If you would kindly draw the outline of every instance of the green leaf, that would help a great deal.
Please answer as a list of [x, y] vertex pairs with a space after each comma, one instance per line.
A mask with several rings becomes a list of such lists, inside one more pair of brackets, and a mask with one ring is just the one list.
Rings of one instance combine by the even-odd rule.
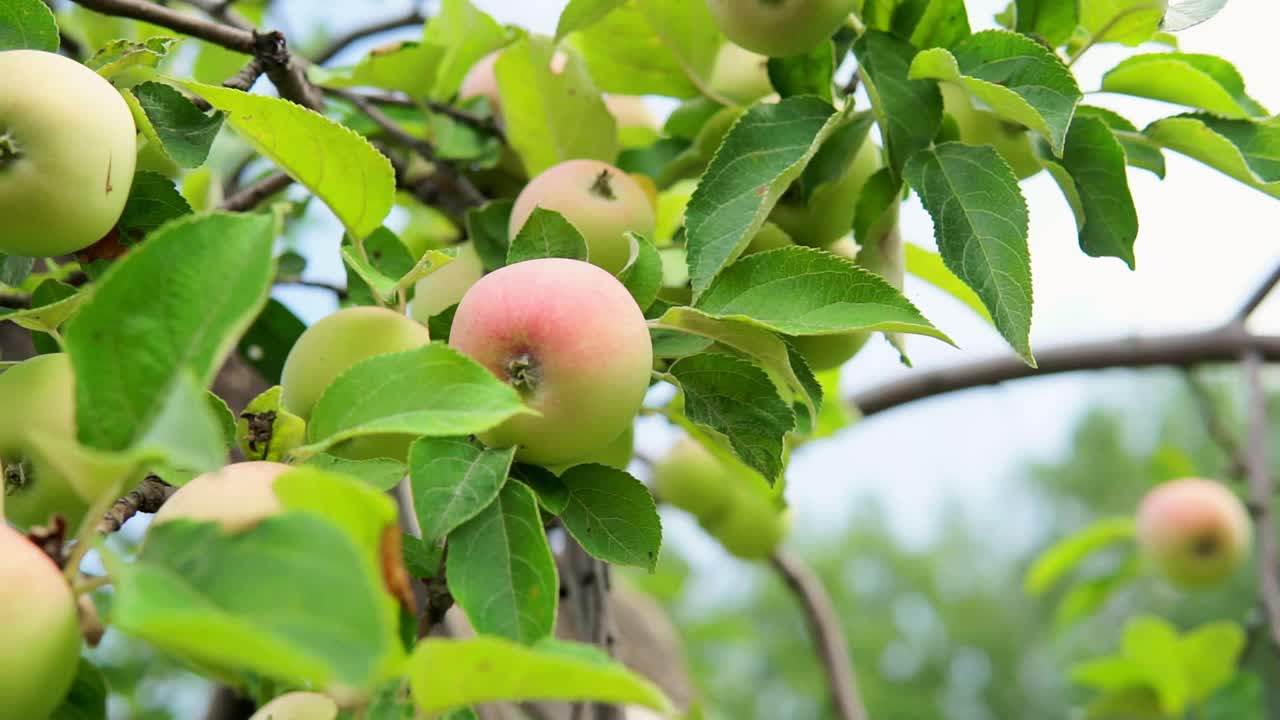
[[509, 42], [509, 35], [498, 22], [484, 12], [477, 9], [470, 0], [444, 0], [425, 27], [423, 37], [426, 46], [443, 48], [434, 77], [430, 98], [441, 102], [448, 100], [456, 94], [467, 71], [481, 58]]
[[1069, 200], [1079, 204], [1075, 209], [1081, 249], [1092, 257], [1115, 257], [1122, 260], [1132, 269], [1135, 263], [1133, 245], [1138, 233], [1138, 218], [1128, 186], [1124, 148], [1103, 121], [1095, 117], [1081, 116], [1072, 123], [1060, 162], [1047, 158], [1043, 160], [1056, 181], [1063, 186]]
[[59, 47], [59, 30], [52, 11], [42, 0], [0, 0], [0, 51], [20, 49], [38, 50], [48, 52], [56, 52]]
[[803, 96], [784, 99], [776, 104], [762, 104], [752, 107], [734, 124], [699, 182], [685, 212], [686, 239], [691, 282], [695, 295], [705, 290], [717, 274], [743, 251], [790, 183], [796, 179], [830, 132], [837, 126], [839, 117], [828, 103], [812, 97]]
[[1024, 360], [1034, 365], [1029, 340], [1032, 306], [1032, 294], [1029, 251], [1027, 246], [1028, 220], [1026, 205], [1013, 173], [993, 148], [969, 146], [958, 143], [944, 143], [914, 155], [904, 170], [905, 177], [916, 190], [933, 220], [936, 241], [946, 266], [975, 291], [989, 310], [999, 331]]
[[669, 371], [683, 390], [686, 416], [695, 424], [715, 431], [726, 437], [735, 453], [746, 465], [763, 475], [771, 484], [781, 477], [783, 468], [784, 435], [795, 428], [795, 414], [789, 405], [780, 397], [774, 384], [763, 370], [746, 360], [717, 353], [703, 353], [676, 360]]
[[829, 40], [816, 46], [805, 54], [782, 58], [769, 58], [767, 65], [768, 76], [771, 84], [783, 98], [799, 95], [814, 95], [830, 103], [833, 97], [832, 86], [835, 67], [834, 47]]
[[554, 515], [558, 515], [563, 512], [568, 503], [569, 497], [568, 489], [560, 478], [553, 472], [542, 466], [516, 463], [510, 468], [510, 477], [524, 484], [534, 491], [538, 498], [539, 504], [548, 512]]
[[292, 346], [305, 330], [306, 326], [292, 311], [275, 299], [270, 299], [249, 328], [241, 337], [237, 345], [238, 353], [243, 360], [258, 371], [266, 382], [276, 384], [280, 382], [284, 363]]
[[515, 449], [493, 450], [481, 447], [464, 437], [444, 437], [440, 438], [421, 438], [410, 445], [409, 472], [412, 485], [415, 510], [424, 540], [430, 543], [442, 539], [460, 525], [474, 517], [493, 502], [506, 481]]
[[338, 457], [324, 453], [320, 453], [307, 459], [303, 464], [328, 473], [344, 475], [358, 480], [379, 491], [388, 491], [395, 487], [406, 474], [405, 464], [389, 458], [377, 458], [361, 460], [352, 460]]
[[88, 660], [82, 657], [78, 661], [77, 671], [69, 691], [49, 720], [107, 720], [107, 711], [108, 687], [102, 673]]
[[662, 259], [653, 243], [643, 236], [628, 232], [626, 236], [631, 245], [631, 253], [628, 262], [618, 274], [618, 278], [633, 296], [643, 312], [652, 304], [661, 288], [663, 276]]
[[508, 265], [527, 260], [554, 257], [570, 258], [584, 261], [588, 259], [588, 247], [585, 240], [577, 228], [556, 211], [535, 207], [528, 219], [511, 242], [507, 252], [506, 263]]
[[1000, 30], [989, 30], [972, 35], [950, 49], [935, 48], [918, 53], [911, 64], [909, 76], [914, 79], [928, 78], [955, 83], [990, 107], [1000, 117], [1030, 128], [1049, 140], [1055, 154], [1061, 154], [1067, 131], [1082, 94], [1071, 72], [1056, 54], [1027, 36]]
[[1190, 700], [1189, 680], [1183, 672], [1180, 649], [1180, 640], [1174, 627], [1165, 619], [1153, 616], [1141, 616], [1129, 621], [1126, 626], [1123, 638], [1123, 654], [1141, 668], [1148, 684], [1155, 690], [1160, 702], [1161, 709], [1169, 716], [1180, 716]]
[[1135, 661], [1123, 656], [1110, 656], [1077, 664], [1072, 667], [1071, 679], [1078, 684], [1103, 690], [1119, 690], [1145, 687], [1147, 680], [1146, 670]]
[[592, 76], [602, 91], [619, 94], [638, 95], [653, 94], [679, 98], [691, 98], [711, 91], [710, 80], [716, 57], [723, 40], [704, 2], [688, 2], [684, 0], [629, 0], [598, 20], [575, 38], [575, 43], [582, 53]]
[[395, 434], [410, 436], [454, 436], [484, 431], [519, 413], [529, 412], [514, 389], [497, 379], [485, 368], [440, 342], [435, 342], [411, 351], [374, 356], [358, 363], [340, 376], [322, 394], [313, 412], [308, 428], [311, 451], [320, 451], [344, 440], [364, 435]]
[[565, 160], [583, 158], [612, 162], [618, 151], [616, 124], [581, 61], [570, 54], [562, 72], [556, 73], [551, 70], [554, 47], [548, 38], [526, 37], [505, 49], [495, 66], [509, 144], [523, 162], [526, 172], [532, 177]]
[[182, 84], [226, 114], [228, 121], [247, 142], [328, 205], [352, 236], [365, 238], [379, 227], [393, 205], [395, 192], [395, 175], [389, 160], [375, 149], [366, 139], [340, 124], [286, 100], [188, 81]]
[[1164, 16], [1161, 22], [1161, 30], [1168, 32], [1176, 32], [1187, 29], [1211, 18], [1225, 7], [1227, 0], [1170, 0]]
[[143, 454], [153, 453], [167, 464], [197, 473], [212, 471], [225, 463], [228, 445], [224, 420], [208, 401], [208, 395], [189, 368], [183, 368], [168, 388], [162, 399], [163, 403], [153, 421], [132, 445]]
[[913, 2], [904, 2], [894, 16], [894, 33], [907, 37], [916, 48], [950, 47], [963, 40], [971, 33], [964, 0], [917, 0]]
[[1025, 576], [1024, 589], [1033, 596], [1043, 594], [1094, 552], [1117, 543], [1131, 541], [1136, 531], [1131, 517], [1101, 519], [1067, 537], [1060, 540], [1039, 555]]
[[935, 83], [927, 80], [911, 80], [908, 73], [917, 49], [901, 39], [879, 31], [867, 31], [854, 42], [853, 51], [860, 64], [860, 71], [866, 80], [866, 87], [876, 110], [890, 165], [896, 178], [901, 176], [905, 163], [917, 151], [931, 144], [942, 122], [943, 110], [942, 96]]
[[913, 244], [904, 244], [905, 268], [907, 272], [952, 296], [988, 322], [992, 322], [991, 315], [975, 292], [947, 268], [940, 255], [936, 253]]
[[592, 463], [574, 466], [563, 473], [560, 478], [568, 493], [567, 504], [559, 515], [565, 528], [582, 547], [592, 556], [613, 564], [641, 567], [653, 572], [656, 567], [662, 538], [661, 522], [652, 496], [644, 484], [624, 471], [599, 464]]
[[558, 20], [555, 40], [560, 40], [572, 33], [586, 28], [599, 21], [621, 6], [625, 4], [626, 0], [569, 0]]
[[393, 49], [387, 50], [374, 50], [353, 66], [330, 68], [313, 65], [307, 69], [308, 78], [319, 86], [329, 88], [371, 87], [402, 91], [413, 98], [423, 98], [430, 94], [434, 85], [444, 52], [442, 47], [416, 42], [406, 42]]
[[177, 37], [154, 36], [140, 42], [126, 39], [114, 40], [95, 52], [90, 58], [85, 61], [85, 65], [93, 69], [101, 76], [108, 79], [127, 69], [138, 67], [157, 67], [181, 41]]
[[107, 558], [115, 589], [111, 624], [161, 650], [219, 669], [244, 668], [272, 678], [312, 682], [322, 687], [335, 681], [356, 688], [369, 688], [400, 659], [396, 602], [383, 585], [379, 544], [384, 530], [394, 526], [394, 506], [384, 497], [347, 480], [301, 468], [278, 478], [275, 490], [288, 511], [241, 532], [224, 535], [215, 524], [175, 521], [151, 528], [137, 563], [125, 564], [113, 555]]
[[66, 345], [76, 372], [77, 415], [81, 441], [92, 447], [111, 450], [130, 449], [159, 419], [175, 384], [186, 371], [202, 387], [208, 384], [235, 342], [267, 300], [273, 270], [271, 256], [275, 222], [271, 216], [215, 214], [176, 221], [163, 227], [113, 265], [66, 331]]
[[204, 163], [214, 140], [222, 126], [223, 114], [216, 112], [211, 115], [204, 114], [189, 100], [173, 87], [158, 82], [144, 82], [130, 89], [146, 117], [146, 122], [141, 124], [142, 133], [159, 142], [166, 155], [181, 167], [194, 168]]
[[1022, 33], [1042, 36], [1051, 46], [1058, 46], [1066, 42], [1076, 28], [1078, 21], [1078, 10], [1077, 3], [1057, 0], [1013, 0], [1016, 11], [1016, 23], [1013, 29]]
[[16, 287], [22, 284], [30, 274], [35, 262], [35, 258], [0, 254], [0, 283], [12, 287]]
[[420, 711], [430, 713], [492, 701], [580, 700], [643, 706], [664, 713], [674, 712], [671, 703], [656, 686], [590, 647], [547, 640], [531, 648], [500, 638], [478, 637], [465, 640], [428, 638], [421, 641], [409, 661], [407, 671], [414, 699]]
[[1217, 56], [1174, 52], [1137, 55], [1125, 59], [1103, 76], [1101, 90], [1154, 99], [1204, 110], [1223, 117], [1243, 118], [1267, 115], [1267, 111], [1245, 93], [1244, 80], [1229, 62]]
[[1166, 6], [1162, 0], [1091, 0], [1079, 3], [1079, 24], [1093, 43], [1113, 42], [1135, 47], [1151, 39], [1157, 31]]
[[499, 636], [530, 645], [551, 635], [554, 629], [559, 593], [557, 569], [542, 523], [538, 504], [532, 491], [520, 483], [508, 483], [488, 506], [450, 534], [447, 561], [447, 578], [450, 591], [478, 633]]
[[831, 436], [856, 421], [854, 414], [851, 410], [849, 404], [841, 400], [840, 389], [840, 373], [838, 368], [818, 373], [817, 378], [824, 395], [830, 397], [829, 401], [823, 402], [810, 434], [810, 438], [815, 440]]
[[924, 334], [950, 343], [949, 337], [931, 325], [901, 293], [881, 277], [857, 266], [853, 261], [815, 248], [787, 247], [746, 256], [726, 268], [697, 300], [693, 307], [713, 317], [735, 319], [789, 335], [824, 335], [862, 330]]
[[1055, 623], [1058, 628], [1063, 629], [1093, 613], [1103, 606], [1115, 592], [1131, 581], [1138, 577], [1142, 569], [1142, 562], [1138, 553], [1133, 552], [1114, 570], [1101, 575], [1074, 582], [1063, 596], [1055, 615]]
[[224, 443], [224, 452], [229, 452], [236, 443], [236, 428], [237, 420], [226, 401], [211, 391], [204, 392], [206, 403], [213, 417], [221, 430]]
[[1164, 155], [1159, 145], [1138, 131], [1130, 121], [1109, 109], [1082, 105], [1077, 108], [1077, 117], [1092, 117], [1102, 121], [1111, 131], [1123, 149], [1128, 165], [1150, 171], [1163, 180], [1166, 171]]
[[32, 294], [32, 307], [0, 316], [0, 320], [12, 321], [22, 327], [33, 331], [47, 333], [58, 328], [77, 312], [81, 305], [92, 293], [91, 288], [78, 293], [75, 289], [51, 278], [43, 281]]
[[192, 214], [192, 209], [171, 180], [163, 175], [147, 171], [139, 171], [135, 175], [126, 204], [117, 223], [118, 230], [130, 238], [148, 233], [175, 219]]
[[1180, 653], [1189, 687], [1188, 701], [1192, 704], [1202, 703], [1230, 681], [1236, 673], [1241, 654], [1246, 646], [1246, 634], [1237, 623], [1230, 621], [1217, 621], [1200, 626], [1180, 638]]
[[511, 199], [491, 200], [482, 206], [467, 210], [465, 220], [467, 233], [487, 270], [495, 270], [505, 265], [510, 241], [508, 234], [509, 220], [514, 203]]
[[428, 544], [411, 535], [401, 533], [402, 555], [407, 571], [413, 578], [433, 578], [443, 571], [442, 562], [444, 548], [443, 544], [435, 543]]
[[1206, 114], [1187, 114], [1156, 120], [1142, 132], [1160, 145], [1193, 158], [1249, 186], [1280, 199], [1280, 152], [1280, 120], [1259, 121], [1219, 118]]

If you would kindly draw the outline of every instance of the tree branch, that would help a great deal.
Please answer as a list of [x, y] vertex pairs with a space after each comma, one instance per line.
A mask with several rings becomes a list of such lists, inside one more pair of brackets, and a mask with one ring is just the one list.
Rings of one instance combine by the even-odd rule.
[[148, 474], [139, 486], [115, 502], [99, 522], [97, 532], [104, 535], [119, 531], [126, 522], [139, 512], [154, 513], [177, 491], [176, 487], [171, 486], [154, 474]]
[[1280, 264], [1277, 265], [1247, 299], [1237, 312], [1233, 319], [1236, 323], [1243, 323], [1265, 300], [1280, 281]]
[[1211, 330], [1147, 337], [1134, 337], [1070, 344], [1038, 353], [1039, 369], [1031, 368], [1014, 356], [981, 360], [938, 370], [913, 374], [902, 380], [881, 385], [852, 397], [849, 402], [866, 417], [919, 400], [937, 395], [1025, 378], [1068, 372], [1122, 367], [1131, 368], [1166, 366], [1186, 368], [1209, 363], [1233, 363], [1248, 349], [1256, 349], [1264, 361], [1280, 363], [1280, 336], [1252, 336], [1241, 327], [1234, 324]]
[[1274, 483], [1268, 467], [1267, 437], [1269, 431], [1266, 393], [1261, 380], [1262, 354], [1255, 349], [1248, 349], [1242, 355], [1248, 387], [1249, 423], [1249, 440], [1246, 460], [1248, 472], [1251, 510], [1254, 516], [1259, 554], [1258, 568], [1259, 580], [1259, 597], [1266, 620], [1268, 633], [1274, 646], [1280, 649], [1280, 580], [1278, 564], [1280, 558], [1275, 531], [1273, 505]]
[[826, 673], [834, 714], [841, 720], [867, 720], [868, 716], [859, 696], [850, 655], [839, 619], [820, 580], [812, 570], [799, 559], [779, 549], [771, 558], [772, 565], [800, 602], [803, 609]]
[[282, 172], [278, 172], [264, 178], [245, 188], [225, 200], [222, 204], [222, 209], [230, 211], [244, 211], [252, 209], [264, 200], [286, 188], [294, 182], [293, 178]]
[[352, 44], [370, 36], [405, 27], [424, 24], [428, 19], [419, 9], [415, 8], [407, 13], [357, 28], [334, 38], [323, 48], [317, 52], [313, 60], [317, 64], [322, 64], [328, 61]]

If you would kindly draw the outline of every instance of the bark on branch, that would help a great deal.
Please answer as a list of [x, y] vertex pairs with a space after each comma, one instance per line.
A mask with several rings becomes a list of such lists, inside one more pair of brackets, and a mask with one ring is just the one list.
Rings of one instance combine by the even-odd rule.
[[1280, 649], [1280, 557], [1274, 523], [1274, 482], [1268, 466], [1267, 440], [1269, 429], [1266, 392], [1261, 379], [1262, 357], [1256, 349], [1249, 349], [1242, 355], [1248, 387], [1249, 438], [1246, 459], [1251, 510], [1254, 516], [1259, 554], [1258, 569], [1259, 599], [1266, 621], [1267, 631], [1274, 646]]

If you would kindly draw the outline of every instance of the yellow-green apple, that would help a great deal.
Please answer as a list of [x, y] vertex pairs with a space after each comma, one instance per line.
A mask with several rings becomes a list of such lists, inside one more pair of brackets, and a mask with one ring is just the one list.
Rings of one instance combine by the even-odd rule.
[[565, 471], [576, 465], [585, 464], [599, 464], [625, 471], [630, 464], [634, 451], [634, 433], [633, 426], [629, 426], [626, 430], [608, 445], [596, 453], [569, 463], [547, 468], [557, 475], [561, 475]]
[[251, 461], [232, 464], [197, 477], [181, 487], [161, 507], [154, 517], [153, 525], [183, 519], [199, 522], [215, 522], [226, 532], [237, 532], [251, 528], [263, 520], [282, 511], [282, 506], [274, 491], [274, 480], [291, 469], [290, 465], [268, 461]]
[[301, 691], [296, 691], [279, 696], [260, 708], [251, 716], [249, 720], [336, 720], [340, 708], [333, 699], [320, 693]]
[[740, 481], [731, 488], [730, 502], [725, 511], [702, 523], [704, 527], [731, 554], [746, 559], [761, 559], [771, 554], [785, 536], [786, 530], [784, 515], [775, 505], [773, 501], [757, 488], [745, 484]]
[[472, 243], [468, 241], [458, 245], [455, 259], [417, 281], [409, 313], [413, 319], [424, 325], [432, 317], [457, 304], [468, 289], [481, 278], [484, 272], [484, 266]]
[[0, 720], [34, 720], [48, 718], [67, 695], [77, 670], [81, 643], [75, 598], [60, 569], [46, 554], [19, 532], [0, 523], [0, 609], [8, 620], [0, 647]]
[[1189, 589], [1216, 586], [1230, 577], [1246, 561], [1251, 545], [1251, 524], [1245, 507], [1233, 492], [1220, 483], [1200, 478], [1184, 478], [1164, 483], [1154, 488], [1142, 499], [1137, 512], [1137, 540], [1145, 555], [1172, 584]]
[[74, 377], [69, 357], [64, 354], [47, 354], [33, 357], [0, 373], [0, 399], [6, 409], [0, 416], [0, 463], [3, 467], [4, 515], [9, 522], [20, 528], [47, 523], [53, 514], [62, 514], [72, 532], [77, 528], [88, 508], [87, 502], [77, 494], [66, 477], [33, 457], [29, 438], [32, 431], [71, 438], [76, 436], [74, 386]]
[[38, 257], [70, 254], [100, 240], [116, 225], [129, 193], [137, 157], [136, 131], [132, 114], [117, 90], [109, 82], [85, 66], [58, 54], [33, 50], [7, 50], [0, 54], [0, 144], [0, 253]]
[[803, 54], [830, 37], [854, 10], [857, 0], [706, 0], [710, 12], [719, 28], [729, 40], [751, 51], [774, 57], [785, 57]]
[[955, 121], [961, 143], [972, 145], [991, 145], [1010, 166], [1018, 179], [1024, 179], [1038, 173], [1042, 168], [1033, 147], [1031, 135], [1025, 127], [1005, 120], [989, 110], [977, 108], [964, 88], [945, 82], [939, 84], [944, 100], [944, 109]]
[[776, 205], [769, 219], [775, 223], [797, 243], [819, 247], [825, 247], [850, 233], [857, 204], [866, 181], [883, 166], [880, 148], [868, 137], [839, 176], [816, 187], [810, 195], [807, 203], [802, 204], [796, 199], [785, 198]]
[[517, 447], [517, 459], [550, 467], [567, 463], [603, 450], [630, 426], [647, 392], [653, 362], [651, 341], [643, 314], [623, 285], [608, 272], [586, 262], [560, 258], [543, 258], [509, 265], [483, 277], [464, 296], [455, 313], [448, 344], [488, 368], [496, 377], [512, 386], [538, 415], [521, 414], [478, 436], [490, 447]]
[[621, 146], [625, 148], [643, 147], [650, 144], [659, 137], [659, 125], [652, 112], [641, 97], [626, 95], [605, 95], [603, 99], [606, 107], [616, 122]]
[[721, 96], [741, 105], [747, 105], [774, 92], [767, 70], [768, 57], [747, 50], [729, 41], [721, 45], [717, 53], [708, 82], [712, 91]]
[[704, 523], [713, 520], [725, 512], [731, 503], [735, 485], [744, 482], [744, 478], [735, 472], [694, 439], [686, 437], [676, 443], [654, 467], [654, 487], [661, 500], [690, 513]]
[[589, 261], [614, 275], [624, 268], [630, 256], [630, 244], [623, 234], [630, 231], [648, 238], [653, 238], [656, 223], [654, 206], [644, 188], [633, 178], [614, 166], [597, 160], [577, 159], [559, 163], [533, 178], [517, 197], [509, 220], [509, 236], [514, 238], [536, 208], [557, 211], [579, 231], [586, 241]]

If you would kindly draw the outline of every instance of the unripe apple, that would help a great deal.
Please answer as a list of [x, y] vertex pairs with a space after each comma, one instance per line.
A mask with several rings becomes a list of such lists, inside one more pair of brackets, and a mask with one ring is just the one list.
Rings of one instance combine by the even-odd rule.
[[22, 534], [0, 523], [0, 612], [6, 620], [0, 647], [0, 718], [7, 720], [36, 720], [49, 717], [67, 695], [77, 670], [81, 642], [74, 596], [57, 565]]
[[514, 238], [537, 206], [559, 212], [581, 233], [587, 244], [589, 261], [614, 275], [622, 270], [630, 256], [630, 244], [623, 234], [629, 231], [652, 239], [656, 222], [654, 207], [642, 186], [621, 170], [604, 162], [586, 159], [577, 159], [559, 163], [533, 178], [517, 197], [510, 216], [509, 235]]
[[785, 57], [803, 54], [830, 37], [854, 10], [857, 0], [706, 0], [708, 8], [719, 28], [729, 40], [751, 51], [774, 57]]
[[468, 241], [457, 245], [457, 254], [454, 260], [416, 282], [413, 302], [410, 307], [410, 314], [413, 319], [424, 325], [433, 317], [459, 302], [468, 289], [481, 278], [484, 272], [484, 266], [472, 243]]
[[448, 344], [488, 368], [499, 379], [513, 386], [537, 415], [521, 414], [478, 436], [490, 447], [518, 447], [517, 459], [543, 465], [561, 465], [603, 450], [631, 425], [647, 391], [653, 362], [651, 341], [644, 316], [624, 286], [608, 272], [588, 263], [564, 258], [543, 258], [509, 265], [483, 277], [464, 296], [455, 313]]
[[674, 445], [666, 456], [654, 466], [654, 487], [661, 500], [690, 513], [703, 522], [714, 520], [725, 512], [731, 503], [733, 496], [733, 487], [745, 480], [693, 438], [685, 437]]
[[623, 148], [631, 148], [649, 145], [659, 137], [659, 125], [652, 112], [641, 97], [626, 95], [604, 95], [603, 100], [606, 107], [616, 122], [620, 143]]
[[1139, 546], [1147, 557], [1172, 584], [1189, 589], [1218, 585], [1231, 576], [1246, 561], [1251, 543], [1251, 525], [1247, 511], [1235, 494], [1218, 482], [1197, 478], [1185, 478], [1164, 483], [1148, 492], [1139, 505], [1137, 516], [1137, 534]]
[[577, 465], [586, 464], [599, 464], [625, 471], [629, 465], [634, 453], [634, 431], [633, 426], [629, 426], [626, 430], [607, 446], [591, 455], [569, 463], [547, 468], [557, 475], [561, 475], [567, 470]]
[[993, 112], [975, 107], [969, 95], [963, 88], [945, 82], [939, 84], [944, 100], [944, 109], [955, 121], [961, 143], [972, 145], [991, 145], [1010, 166], [1019, 180], [1035, 175], [1042, 169], [1033, 147], [1031, 135], [1025, 127], [1004, 120]]
[[333, 699], [320, 693], [300, 691], [296, 691], [279, 696], [260, 708], [251, 716], [250, 720], [336, 720], [340, 708]]
[[[430, 342], [427, 327], [387, 308], [353, 307], [341, 310], [320, 320], [305, 331], [290, 350], [282, 370], [282, 403], [286, 410], [307, 420], [324, 390], [341, 374], [359, 362], [376, 355], [412, 350]], [[336, 446], [329, 452], [353, 459], [388, 457], [404, 460], [413, 438], [399, 435], [356, 437]]]
[[730, 553], [740, 558], [752, 560], [764, 558], [773, 552], [785, 536], [786, 526], [783, 513], [762, 493], [756, 489], [739, 483], [733, 486], [730, 503], [727, 509], [702, 525]]
[[292, 469], [288, 464], [266, 461], [252, 461], [232, 464], [197, 477], [181, 487], [161, 507], [154, 517], [153, 526], [180, 519], [217, 523], [225, 532], [232, 533], [249, 529], [265, 519], [281, 512], [283, 508], [274, 491], [275, 479]]
[[769, 217], [797, 243], [818, 247], [826, 247], [842, 237], [849, 235], [862, 189], [870, 177], [883, 167], [880, 148], [867, 137], [841, 174], [833, 180], [818, 186], [811, 194], [807, 203], [801, 205], [797, 200], [785, 199], [777, 204]]
[[0, 465], [4, 466], [4, 515], [9, 522], [20, 528], [46, 524], [52, 515], [61, 513], [74, 533], [88, 509], [87, 504], [60, 473], [33, 458], [29, 437], [31, 431], [71, 438], [76, 436], [74, 386], [74, 375], [69, 358], [64, 354], [47, 354], [33, 357], [0, 373], [0, 435]]
[[774, 92], [767, 70], [768, 57], [751, 52], [729, 41], [721, 45], [717, 53], [708, 82], [713, 92], [741, 105], [747, 105]]
[[39, 257], [63, 255], [79, 250], [103, 238], [117, 223], [129, 193], [137, 156], [136, 128], [129, 108], [112, 84], [88, 68], [59, 54], [30, 50], [0, 51], [0, 143], [0, 253]]

